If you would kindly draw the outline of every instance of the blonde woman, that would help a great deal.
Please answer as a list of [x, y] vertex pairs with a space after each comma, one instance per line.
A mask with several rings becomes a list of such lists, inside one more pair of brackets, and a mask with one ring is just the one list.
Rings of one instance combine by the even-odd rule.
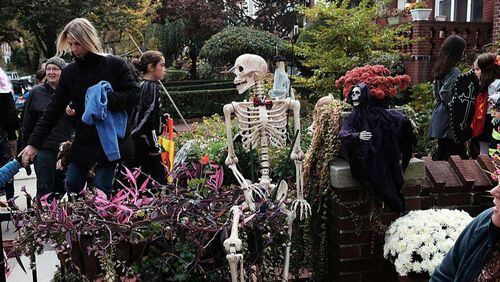
[[[139, 100], [139, 87], [126, 63], [118, 57], [104, 54], [95, 28], [86, 18], [76, 18], [67, 24], [59, 36], [57, 42], [57, 55], [60, 56], [71, 51], [75, 61], [65, 67], [61, 74], [60, 80], [54, 97], [36, 126], [29, 140], [28, 145], [21, 153], [24, 164], [32, 162], [42, 144], [65, 111], [67, 105], [71, 103], [77, 119], [75, 137], [70, 153], [68, 170], [65, 182], [66, 192], [79, 192], [85, 187], [87, 172], [95, 166], [95, 173], [94, 186], [109, 194], [111, 192], [117, 160], [110, 161], [105, 152], [108, 145], [100, 139], [101, 134], [95, 126], [82, 122], [82, 116], [86, 110], [86, 93], [88, 89], [102, 81], [106, 81], [110, 83], [113, 90], [107, 94], [107, 110], [110, 114], [125, 112], [129, 114]], [[118, 138], [119, 154], [122, 160], [130, 158], [133, 154], [133, 144], [127, 128], [124, 138]]]

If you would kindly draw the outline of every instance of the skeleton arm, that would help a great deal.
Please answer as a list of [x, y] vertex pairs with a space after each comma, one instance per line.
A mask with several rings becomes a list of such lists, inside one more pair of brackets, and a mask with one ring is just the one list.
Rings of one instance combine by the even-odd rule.
[[238, 170], [236, 166], [238, 159], [236, 155], [234, 150], [234, 146], [232, 137], [231, 118], [231, 114], [236, 110], [232, 104], [226, 104], [223, 109], [225, 121], [225, 126], [227, 138], [228, 151], [228, 155], [224, 163], [230, 168], [244, 193], [245, 200], [249, 208], [253, 211], [255, 210], [255, 204], [253, 200], [252, 194], [249, 188], [249, 184], [242, 174]]
[[302, 167], [305, 156], [301, 149], [300, 142], [300, 103], [295, 100], [291, 100], [291, 107], [293, 108], [294, 120], [294, 129], [297, 134], [297, 138], [293, 147], [291, 155], [291, 159], [294, 161], [296, 169], [296, 178], [297, 198], [293, 201], [292, 205], [292, 209], [295, 214], [298, 208], [300, 211], [300, 219], [307, 218], [311, 213], [311, 207], [304, 198], [303, 175]]

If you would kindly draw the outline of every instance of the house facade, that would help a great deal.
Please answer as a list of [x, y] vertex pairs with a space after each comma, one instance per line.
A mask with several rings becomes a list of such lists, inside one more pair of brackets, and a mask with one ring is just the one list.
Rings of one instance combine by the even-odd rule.
[[[405, 62], [407, 72], [412, 78], [413, 82], [418, 83], [432, 80], [430, 73], [433, 64], [439, 52], [440, 47], [442, 43], [449, 35], [454, 34], [462, 36], [467, 41], [467, 47], [465, 55], [465, 62], [470, 65], [477, 56], [493, 43], [500, 42], [500, 0], [429, 0], [425, 2], [433, 10], [428, 21], [413, 21], [411, 29], [407, 36], [417, 41], [405, 47], [402, 51], [410, 55], [409, 59]], [[394, 0], [389, 7], [392, 9], [403, 9], [407, 1], [405, 0]]]

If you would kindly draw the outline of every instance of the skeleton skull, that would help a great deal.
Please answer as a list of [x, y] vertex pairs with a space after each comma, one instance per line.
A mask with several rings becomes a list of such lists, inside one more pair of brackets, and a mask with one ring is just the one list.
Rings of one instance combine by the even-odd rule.
[[239, 94], [242, 94], [251, 87], [255, 85], [257, 81], [261, 79], [263, 75], [267, 73], [268, 67], [266, 61], [261, 57], [257, 55], [251, 54], [244, 54], [237, 58], [233, 67], [229, 71], [234, 73], [237, 77], [233, 81], [237, 88]]
[[351, 91], [351, 102], [354, 107], [360, 106], [359, 105], [360, 103], [361, 89], [359, 86], [355, 86]]

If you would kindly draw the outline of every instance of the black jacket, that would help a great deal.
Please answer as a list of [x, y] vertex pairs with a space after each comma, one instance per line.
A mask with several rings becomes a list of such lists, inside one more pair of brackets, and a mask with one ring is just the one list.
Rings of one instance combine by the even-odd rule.
[[[128, 115], [139, 100], [139, 87], [126, 63], [121, 59], [112, 55], [104, 56], [89, 53], [82, 58], [78, 58], [63, 69], [56, 92], [30, 138], [28, 143], [39, 149], [64, 112], [67, 105], [72, 102], [76, 115], [76, 126], [75, 139], [70, 150], [70, 161], [83, 166], [91, 166], [96, 163], [101, 164], [109, 163], [105, 155], [95, 126], [86, 125], [80, 120], [85, 109], [85, 96], [87, 89], [101, 81], [107, 81], [111, 84], [114, 91], [108, 94], [108, 111], [127, 111]], [[120, 152], [122, 159], [132, 158], [133, 154], [133, 143], [129, 135], [128, 129], [124, 139], [119, 140]]]
[[[35, 127], [42, 116], [51, 99], [55, 94], [55, 90], [47, 82], [42, 85], [38, 85], [32, 89], [24, 109], [24, 114], [22, 128], [21, 127], [22, 137], [21, 148], [25, 147]], [[75, 118], [64, 115], [63, 116], [52, 130], [48, 138], [43, 143], [41, 147], [42, 150], [47, 150], [55, 152], [58, 152], [60, 143], [68, 140], [74, 132], [75, 122]]]
[[11, 93], [0, 93], [0, 165], [4, 164], [11, 159], [10, 146], [8, 142], [17, 138], [15, 130], [19, 128], [19, 121], [15, 107], [13, 97]]
[[134, 109], [134, 112], [131, 117], [132, 118], [131, 125], [132, 134], [134, 141], [136, 153], [153, 153], [158, 152], [158, 145], [156, 141], [156, 136], [160, 135], [161, 131], [160, 92], [159, 94], [158, 83], [154, 81], [144, 80], [140, 85], [140, 99], [139, 106]]
[[7, 134], [8, 140], [17, 140], [16, 131], [19, 127], [19, 119], [16, 111], [13, 97], [11, 93], [0, 93], [0, 129]]

